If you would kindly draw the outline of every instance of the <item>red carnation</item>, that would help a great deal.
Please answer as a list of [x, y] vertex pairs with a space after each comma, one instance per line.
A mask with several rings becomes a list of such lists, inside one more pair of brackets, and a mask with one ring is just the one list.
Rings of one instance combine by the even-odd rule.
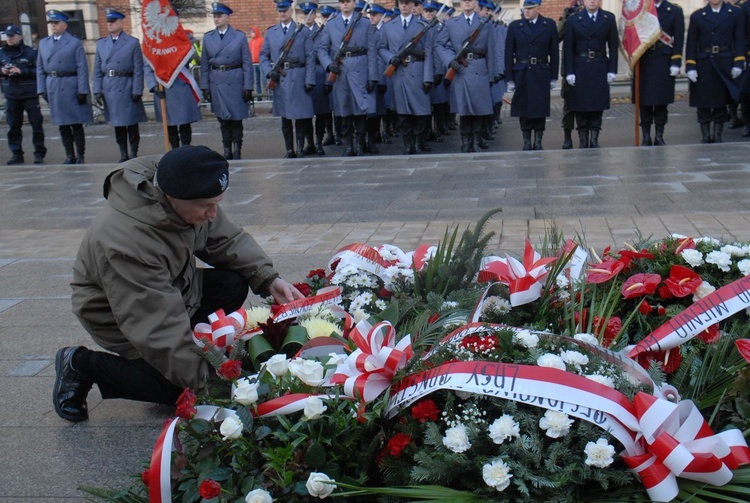
[[597, 284], [604, 283], [611, 280], [621, 272], [625, 265], [622, 261], [616, 260], [607, 260], [607, 261], [597, 264], [587, 269], [587, 275], [586, 282], [590, 284]]
[[674, 297], [685, 297], [695, 292], [701, 285], [703, 281], [701, 277], [691, 269], [680, 265], [673, 265], [670, 270], [670, 276], [664, 281], [670, 292]]
[[307, 274], [307, 278], [314, 279], [321, 279], [325, 278], [326, 274], [325, 270], [323, 269], [315, 269], [311, 271]]
[[718, 322], [710, 326], [706, 329], [697, 334], [698, 339], [708, 344], [712, 344], [717, 342], [720, 338], [719, 327]]
[[657, 314], [661, 316], [667, 315], [666, 314], [666, 308], [662, 306], [658, 306], [657, 309]]
[[185, 388], [176, 402], [176, 416], [185, 419], [191, 419], [197, 412], [195, 405], [197, 401], [197, 397], [193, 391], [189, 388]]
[[430, 399], [426, 399], [419, 402], [411, 408], [412, 417], [422, 423], [429, 421], [436, 421], [439, 417], [441, 412], [437, 407], [434, 401]]
[[656, 289], [661, 281], [661, 277], [657, 274], [651, 274], [640, 273], [630, 276], [623, 284], [622, 289], [622, 293], [625, 299], [629, 299], [654, 293]]
[[215, 498], [219, 496], [221, 491], [221, 487], [219, 483], [214, 480], [210, 479], [205, 479], [200, 485], [199, 490], [200, 496], [205, 499], [210, 499]]
[[399, 458], [401, 455], [404, 448], [412, 442], [412, 438], [408, 435], [404, 433], [397, 433], [389, 440], [386, 446], [386, 450], [392, 457]]
[[661, 285], [658, 290], [659, 295], [663, 300], [667, 300], [673, 298], [673, 295], [670, 290], [666, 285]]
[[311, 291], [311, 287], [306, 283], [294, 283], [293, 285], [304, 296], [306, 297], [310, 295]]
[[644, 299], [639, 306], [638, 308], [639, 312], [645, 316], [651, 313], [652, 309], [651, 305], [646, 301]]
[[237, 360], [228, 360], [221, 364], [218, 370], [218, 375], [224, 379], [229, 380], [233, 380], [238, 378], [241, 374], [242, 369], [242, 365], [241, 361]]

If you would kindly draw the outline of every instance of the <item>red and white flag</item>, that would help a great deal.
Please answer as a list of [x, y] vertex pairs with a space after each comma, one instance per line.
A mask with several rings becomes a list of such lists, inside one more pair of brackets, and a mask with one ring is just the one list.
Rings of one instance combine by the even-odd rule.
[[142, 24], [143, 36], [142, 47], [144, 56], [153, 69], [157, 81], [168, 89], [177, 77], [182, 69], [192, 57], [194, 50], [186, 31], [182, 27], [176, 14], [168, 0], [143, 0], [142, 13]]
[[619, 28], [621, 43], [629, 58], [629, 63], [632, 68], [643, 53], [652, 45], [658, 41], [662, 34], [655, 5], [653, 0], [623, 0], [622, 11]]

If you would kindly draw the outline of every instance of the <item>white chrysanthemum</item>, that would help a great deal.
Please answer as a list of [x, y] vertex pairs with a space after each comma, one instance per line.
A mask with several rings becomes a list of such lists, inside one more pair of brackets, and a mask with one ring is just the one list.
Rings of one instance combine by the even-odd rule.
[[574, 334], [574, 339], [595, 346], [599, 346], [599, 342], [597, 338], [593, 334], [587, 333], [580, 333], [575, 335]]
[[696, 290], [693, 295], [693, 302], [696, 302], [701, 299], [709, 295], [715, 291], [715, 287], [709, 283], [704, 280]]
[[542, 367], [546, 367], [555, 368], [563, 371], [567, 370], [565, 363], [560, 356], [549, 353], [547, 353], [540, 356], [537, 360], [537, 365]]
[[513, 476], [510, 471], [510, 467], [501, 459], [497, 458], [488, 463], [484, 464], [482, 472], [484, 481], [488, 486], [493, 487], [498, 491], [503, 491], [509, 486], [510, 480]]
[[704, 264], [704, 260], [703, 255], [700, 251], [693, 249], [684, 249], [680, 254], [683, 259], [686, 263], [692, 267], [696, 267], [700, 266]]
[[599, 374], [587, 374], [583, 376], [602, 385], [604, 385], [614, 389], [615, 383], [611, 377]]
[[721, 247], [720, 250], [723, 253], [729, 254], [731, 256], [737, 257], [741, 257], [746, 256], [745, 251], [742, 247], [736, 245], [728, 244]]
[[384, 300], [380, 299], [376, 299], [374, 304], [377, 310], [382, 311], [386, 309], [387, 308], [387, 304]]
[[482, 315], [504, 315], [511, 311], [512, 307], [509, 301], [501, 297], [495, 296], [491, 296], [486, 298], [482, 306]]
[[558, 288], [563, 289], [567, 288], [568, 287], [570, 283], [569, 279], [565, 273], [561, 273], [557, 275], [556, 280], [556, 284]]
[[740, 272], [743, 276], [747, 276], [750, 275], [750, 259], [742, 259], [744, 260], [740, 260], [737, 264], [737, 267]]
[[327, 337], [333, 334], [342, 335], [340, 328], [335, 324], [327, 320], [318, 318], [313, 318], [302, 321], [298, 324], [306, 330], [309, 338], [311, 339], [319, 337]]
[[351, 314], [354, 320], [355, 324], [360, 322], [361, 321], [369, 318], [369, 314], [363, 309], [361, 307], [357, 307], [353, 309], [351, 309]]
[[406, 253], [399, 248], [393, 245], [388, 244], [384, 244], [376, 248], [380, 255], [384, 260], [392, 262], [393, 261], [397, 261], [401, 263], [410, 265], [410, 261]]
[[580, 371], [582, 366], [588, 364], [589, 360], [588, 356], [584, 354], [577, 351], [568, 350], [564, 350], [560, 352], [560, 356], [565, 363], [571, 365], [578, 371]]
[[345, 282], [345, 285], [354, 288], [373, 288], [377, 287], [377, 281], [372, 278], [366, 273], [362, 273], [354, 275], [348, 277]]
[[245, 330], [251, 331], [259, 328], [259, 323], [266, 323], [271, 316], [271, 312], [270, 308], [258, 306], [259, 307], [253, 307], [246, 309], [247, 319], [245, 326]]
[[359, 294], [353, 298], [350, 304], [350, 309], [353, 311], [360, 309], [368, 313], [370, 304], [374, 299], [374, 295], [370, 292], [365, 292]]
[[596, 443], [592, 442], [588, 442], [584, 451], [587, 457], [586, 458], [585, 463], [590, 466], [594, 466], [600, 468], [604, 468], [612, 464], [614, 460], [615, 448], [603, 438], [599, 438]]
[[539, 423], [540, 428], [546, 431], [546, 435], [551, 438], [559, 438], [568, 434], [574, 421], [567, 414], [557, 411], [547, 410], [544, 416], [540, 418]]
[[[539, 337], [535, 334], [526, 329], [522, 329], [515, 333], [513, 337], [516, 342], [521, 345], [528, 349], [532, 349], [537, 347], [539, 341]], [[543, 366], [549, 366], [548, 364]]]
[[707, 254], [705, 259], [706, 263], [713, 264], [717, 266], [721, 271], [725, 272], [729, 272], [731, 267], [731, 257], [729, 254], [719, 251], [712, 251]]
[[743, 255], [746, 256], [750, 256], [750, 245], [746, 244], [744, 245], [741, 246], [741, 247], [743, 251]]
[[466, 425], [460, 424], [446, 430], [446, 434], [443, 438], [443, 445], [450, 450], [456, 453], [461, 453], [466, 451], [471, 447], [471, 443], [469, 440]]
[[493, 422], [489, 427], [489, 435], [495, 444], [501, 444], [505, 441], [513, 437], [520, 437], [520, 427], [519, 423], [515, 421], [512, 415], [504, 414]]

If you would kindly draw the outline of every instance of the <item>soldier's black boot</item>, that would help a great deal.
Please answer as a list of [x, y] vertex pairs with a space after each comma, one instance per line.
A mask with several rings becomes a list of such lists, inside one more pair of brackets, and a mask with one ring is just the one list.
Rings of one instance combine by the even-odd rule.
[[727, 106], [728, 111], [730, 118], [728, 129], [736, 129], [742, 127], [742, 120], [738, 114], [738, 103], [734, 103]]
[[344, 144], [344, 139], [342, 136], [342, 118], [339, 116], [334, 116], [333, 120], [334, 138], [335, 145], [340, 146]]
[[192, 128], [190, 123], [179, 126], [179, 137], [183, 146], [186, 145], [191, 145], [192, 137]]
[[314, 140], [314, 135], [313, 124], [312, 119], [306, 119], [304, 127], [304, 139], [307, 146], [302, 150], [304, 155], [311, 155], [317, 152], [316, 151]]
[[322, 145], [326, 146], [335, 144], [336, 143], [333, 127], [333, 118], [331, 113], [327, 113], [324, 118], [325, 139], [323, 140]]
[[298, 137], [296, 141], [297, 151], [297, 157], [302, 159], [305, 155], [304, 140], [304, 138], [300, 138]]
[[355, 149], [354, 142], [354, 136], [352, 133], [348, 138], [344, 138], [345, 149], [342, 156], [346, 157], [357, 156]]
[[470, 136], [472, 135], [466, 134], [462, 134], [461, 136], [462, 144], [461, 148], [461, 152], [464, 153], [470, 152], [469, 147], [470, 143]]
[[77, 160], [75, 156], [74, 145], [72, 131], [69, 126], [61, 126], [59, 130], [66, 155], [66, 159], [64, 160], [63, 164], [76, 164]]
[[232, 144], [234, 145], [232, 155], [233, 155], [233, 159], [241, 159], [241, 153], [242, 141], [236, 141]]
[[596, 129], [592, 129], [590, 133], [591, 133], [589, 148], [600, 148], [599, 142], [598, 142], [600, 130]]
[[664, 142], [663, 135], [665, 126], [663, 125], [657, 125], [659, 124], [655, 125], [655, 130], [654, 145], [657, 146], [661, 146], [666, 145], [665, 140]]
[[410, 135], [404, 133], [403, 138], [404, 148], [403, 155], [412, 155], [415, 153], [413, 149], [413, 144], [411, 140]]
[[355, 153], [357, 156], [361, 156], [368, 152], [367, 147], [365, 135], [357, 133], [355, 136]]
[[709, 123], [701, 123], [700, 125], [702, 137], [701, 139], [701, 143], [712, 143], [711, 133], [710, 128], [711, 124]]
[[120, 154], [120, 158], [117, 163], [121, 163], [129, 160], [128, 152], [127, 147], [127, 127], [115, 127], [115, 136], [116, 142], [119, 148]]
[[228, 160], [232, 160], [233, 158], [233, 154], [232, 147], [231, 143], [224, 143], [224, 157]]
[[315, 153], [322, 156], [325, 155], [325, 151], [323, 147], [324, 142], [323, 140], [323, 136], [322, 131], [321, 133], [316, 135]]
[[294, 150], [293, 124], [290, 119], [282, 118], [282, 132], [284, 139], [286, 151], [284, 158], [296, 158], [297, 156]]
[[130, 158], [134, 158], [138, 157], [138, 154], [140, 142], [140, 135], [139, 126], [140, 125], [136, 124], [128, 127], [128, 134], [130, 149]]
[[743, 130], [741, 134], [741, 136], [745, 138], [750, 137], [750, 125], [746, 125]]
[[716, 143], [723, 143], [723, 137], [722, 139], [724, 124], [723, 122], [714, 122], [714, 127], [713, 142]]
[[171, 148], [174, 149], [180, 147], [180, 137], [178, 131], [178, 126], [168, 126], [168, 140]]
[[543, 136], [544, 132], [540, 130], [535, 130], [534, 135], [534, 141], [533, 150], [543, 150], [542, 143]]
[[653, 144], [651, 136], [651, 126], [649, 125], [641, 125], [642, 134], [643, 138], [642, 139], [641, 146], [652, 146]]
[[85, 164], [85, 137], [83, 128], [83, 124], [73, 125], [73, 138], [77, 154], [77, 164]]
[[528, 151], [532, 150], [531, 137], [531, 130], [522, 130], [523, 141], [523, 145], [522, 150], [524, 151]]
[[573, 147], [572, 140], [572, 129], [570, 129], [564, 128], [564, 143], [563, 141], [562, 149], [566, 149], [565, 150], [574, 148]]
[[589, 148], [590, 143], [589, 142], [589, 130], [584, 129], [580, 129], [578, 130], [579, 138], [579, 148], [582, 149]]

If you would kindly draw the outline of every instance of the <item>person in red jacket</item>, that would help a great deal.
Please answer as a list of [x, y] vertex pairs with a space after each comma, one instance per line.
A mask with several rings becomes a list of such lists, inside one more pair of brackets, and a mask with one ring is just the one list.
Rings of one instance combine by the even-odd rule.
[[267, 80], [260, 70], [259, 57], [264, 40], [259, 28], [255, 26], [251, 26], [248, 31], [248, 40], [253, 66], [256, 97], [262, 94], [268, 92], [267, 87]]

